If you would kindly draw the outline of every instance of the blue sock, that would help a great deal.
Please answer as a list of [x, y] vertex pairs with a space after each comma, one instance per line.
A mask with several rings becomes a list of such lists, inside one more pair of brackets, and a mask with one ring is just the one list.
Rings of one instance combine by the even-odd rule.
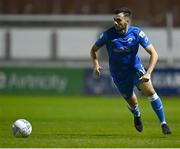
[[134, 108], [133, 108], [129, 106], [128, 107], [128, 108], [132, 113], [135, 117], [140, 117], [140, 111], [138, 106], [137, 106]]
[[161, 100], [157, 94], [155, 93], [153, 96], [149, 97], [148, 97], [151, 103], [151, 105], [153, 109], [158, 117], [161, 123], [161, 124], [166, 123], [165, 118], [165, 116], [163, 106]]

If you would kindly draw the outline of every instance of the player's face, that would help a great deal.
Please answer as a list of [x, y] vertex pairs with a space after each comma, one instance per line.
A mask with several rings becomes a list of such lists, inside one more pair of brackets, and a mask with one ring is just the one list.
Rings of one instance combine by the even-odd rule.
[[114, 24], [117, 31], [120, 31], [125, 30], [128, 24], [127, 18], [121, 13], [119, 14], [118, 14], [115, 16], [114, 16], [113, 20], [114, 18]]

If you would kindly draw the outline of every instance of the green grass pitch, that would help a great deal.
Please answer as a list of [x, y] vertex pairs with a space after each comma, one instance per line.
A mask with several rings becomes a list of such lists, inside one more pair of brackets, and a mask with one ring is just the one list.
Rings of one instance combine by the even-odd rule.
[[[119, 97], [89, 97], [81, 96], [83, 97], [63, 96], [56, 97], [46, 96], [47, 97], [39, 96], [32, 97], [26, 96], [0, 96], [0, 148], [7, 147], [5, 148], [14, 147], [18, 148], [22, 147], [55, 148], [74, 148], [78, 147], [85, 148], [108, 148], [120, 148], [129, 147], [127, 148], [136, 147], [161, 148], [180, 147], [180, 98], [171, 98], [163, 100], [164, 107], [166, 113], [166, 117], [173, 132], [173, 134], [166, 136], [162, 134], [159, 122], [156, 116], [152, 110], [148, 100], [146, 99], [140, 99], [139, 101], [144, 127], [144, 131], [140, 133], [136, 131], [133, 125], [133, 118], [127, 107], [126, 102]], [[11, 126], [15, 120], [20, 118], [24, 118], [28, 120], [32, 123], [33, 129], [32, 134], [27, 138], [14, 138], [11, 131]]]

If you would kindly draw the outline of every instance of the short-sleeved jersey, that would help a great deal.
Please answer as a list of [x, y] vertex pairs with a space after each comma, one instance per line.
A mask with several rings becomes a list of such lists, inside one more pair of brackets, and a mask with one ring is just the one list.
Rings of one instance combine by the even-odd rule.
[[150, 43], [147, 36], [146, 35], [140, 28], [133, 26], [128, 26], [128, 31], [124, 34], [122, 35], [117, 32], [115, 28], [116, 27], [112, 27], [107, 30], [101, 34], [99, 38], [96, 42], [95, 45], [99, 47], [106, 45], [109, 57], [109, 65], [110, 71], [112, 76], [116, 76], [122, 74], [122, 75], [127, 73], [128, 75], [128, 72], [140, 67], [141, 63], [141, 61], [137, 53], [140, 45], [144, 48], [145, 48], [150, 45]]

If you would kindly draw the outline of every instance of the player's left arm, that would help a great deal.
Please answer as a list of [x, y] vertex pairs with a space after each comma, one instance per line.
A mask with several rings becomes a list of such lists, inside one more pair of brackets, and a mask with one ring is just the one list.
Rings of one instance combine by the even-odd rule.
[[150, 56], [149, 63], [149, 67], [148, 65], [147, 71], [141, 78], [143, 82], [148, 82], [150, 80], [151, 76], [152, 73], [156, 65], [158, 59], [158, 55], [155, 49], [151, 43], [150, 45], [148, 45], [145, 49]]

